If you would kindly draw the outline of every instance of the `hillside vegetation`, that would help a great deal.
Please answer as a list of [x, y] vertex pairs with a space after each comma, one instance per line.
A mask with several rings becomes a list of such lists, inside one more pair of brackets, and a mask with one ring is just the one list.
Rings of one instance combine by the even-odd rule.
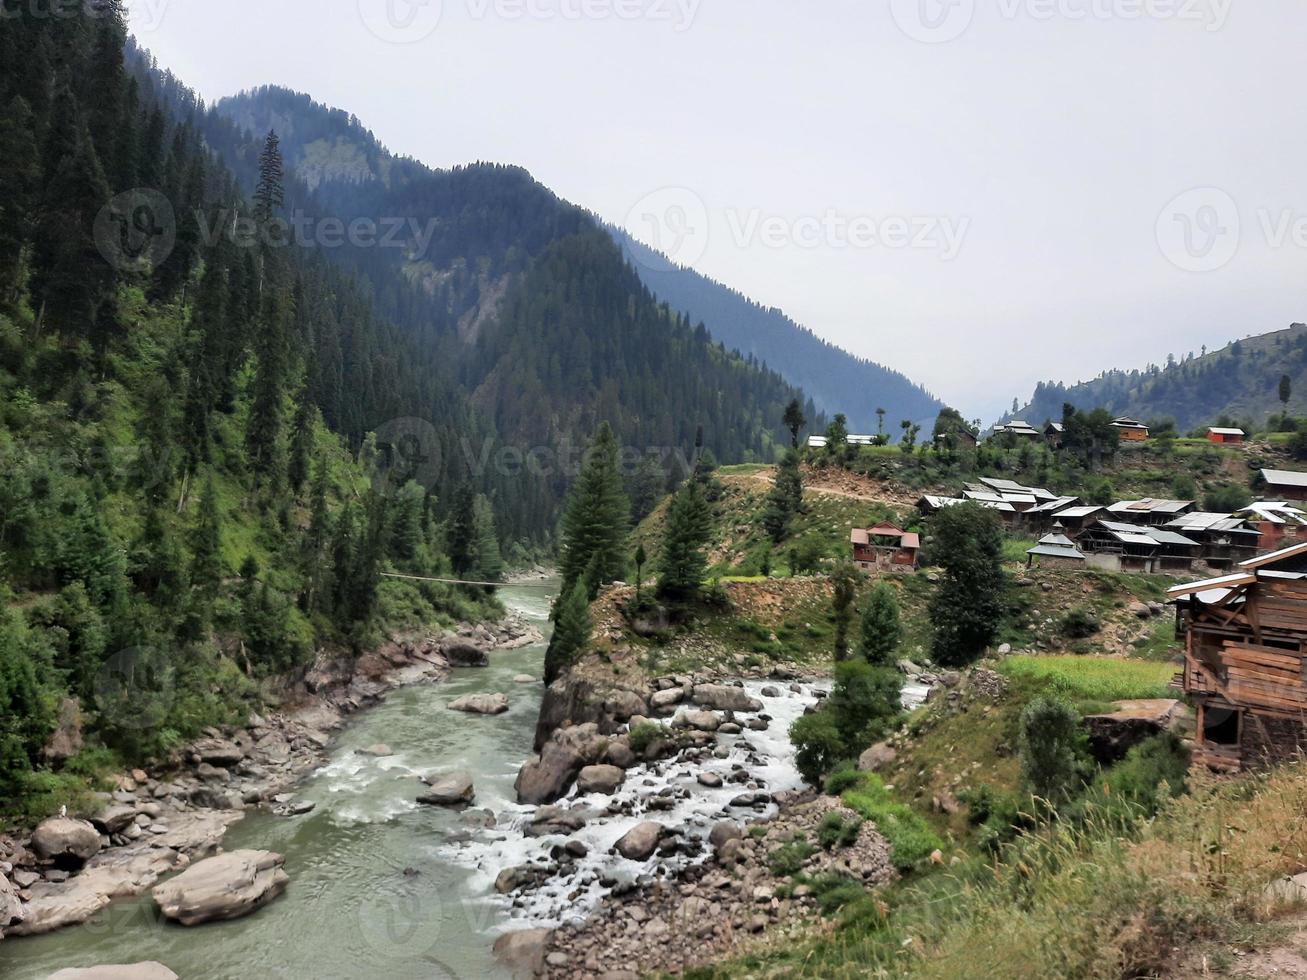
[[1178, 352], [1163, 365], [1151, 365], [1141, 369], [1109, 371], [1090, 381], [1067, 386], [1055, 381], [1039, 383], [1030, 401], [1000, 421], [1018, 417], [1036, 425], [1061, 418], [1064, 402], [1086, 411], [1100, 406], [1116, 416], [1126, 415], [1148, 421], [1170, 419], [1184, 433], [1228, 419], [1252, 431], [1262, 429], [1270, 416], [1279, 416], [1283, 410], [1279, 388], [1281, 377], [1288, 376], [1291, 386], [1288, 410], [1299, 415], [1307, 413], [1307, 324], [1294, 324], [1288, 328], [1235, 341], [1216, 351]]

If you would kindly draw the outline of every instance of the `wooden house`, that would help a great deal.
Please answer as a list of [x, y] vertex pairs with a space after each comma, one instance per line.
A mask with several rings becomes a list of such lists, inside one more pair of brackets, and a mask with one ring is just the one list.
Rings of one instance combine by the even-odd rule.
[[1054, 448], [1059, 448], [1062, 444], [1065, 433], [1064, 423], [1049, 421], [1044, 429], [1044, 438], [1048, 445]]
[[1307, 511], [1293, 506], [1287, 501], [1254, 502], [1236, 515], [1243, 518], [1259, 535], [1257, 546], [1259, 552], [1273, 551], [1298, 542], [1307, 540]]
[[1201, 556], [1202, 547], [1200, 543], [1184, 535], [1158, 527], [1145, 527], [1109, 520], [1098, 520], [1079, 535], [1076, 545], [1088, 555], [1091, 566], [1114, 571], [1153, 573], [1183, 573], [1191, 570], [1194, 562]]
[[1209, 441], [1216, 444], [1235, 445], [1241, 445], [1246, 437], [1244, 430], [1238, 428], [1216, 427], [1209, 427], [1207, 437]]
[[1120, 501], [1109, 506], [1110, 519], [1130, 523], [1157, 526], [1166, 524], [1195, 509], [1195, 502], [1152, 498], [1146, 498], [1138, 500]]
[[992, 431], [994, 436], [1010, 436], [1020, 439], [1038, 440], [1042, 438], [1042, 432], [1024, 420], [1016, 419], [995, 425]]
[[1177, 636], [1184, 641], [1184, 667], [1176, 682], [1198, 707], [1194, 759], [1213, 768], [1230, 771], [1296, 757], [1307, 745], [1307, 542], [1242, 562], [1232, 574], [1171, 588], [1168, 595], [1177, 607]]
[[911, 572], [918, 567], [920, 552], [920, 538], [917, 533], [904, 531], [892, 524], [886, 522], [867, 529], [855, 528], [851, 531], [851, 542], [854, 562], [861, 568], [868, 571]]
[[1063, 527], [1066, 534], [1074, 538], [1099, 519], [1108, 516], [1104, 508], [1094, 505], [1075, 505], [1057, 511], [1054, 515], [1055, 522]]
[[1191, 512], [1183, 515], [1163, 525], [1163, 529], [1173, 531], [1199, 542], [1202, 546], [1202, 560], [1215, 568], [1227, 568], [1244, 560], [1255, 557], [1263, 549], [1259, 548], [1260, 533], [1241, 517], [1226, 513]]
[[1148, 425], [1141, 421], [1126, 417], [1122, 417], [1113, 420], [1110, 425], [1118, 431], [1120, 440], [1124, 442], [1142, 442], [1148, 440], [1150, 429]]
[[1277, 500], [1307, 502], [1307, 473], [1281, 470], [1262, 469], [1253, 483], [1257, 490]]

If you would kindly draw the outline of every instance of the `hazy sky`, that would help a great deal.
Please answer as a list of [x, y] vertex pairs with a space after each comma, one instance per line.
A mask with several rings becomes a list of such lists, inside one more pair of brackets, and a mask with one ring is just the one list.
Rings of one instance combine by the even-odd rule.
[[482, 159], [520, 164], [562, 195], [766, 304], [780, 306], [822, 337], [900, 369], [970, 415], [990, 419], [1041, 379], [1081, 380], [1113, 366], [1133, 367], [1307, 319], [1307, 89], [1301, 78], [1307, 4], [1290, 0], [426, 0], [129, 0], [138, 39], [208, 100], [262, 83], [283, 84], [355, 113], [391, 148], [439, 167]]

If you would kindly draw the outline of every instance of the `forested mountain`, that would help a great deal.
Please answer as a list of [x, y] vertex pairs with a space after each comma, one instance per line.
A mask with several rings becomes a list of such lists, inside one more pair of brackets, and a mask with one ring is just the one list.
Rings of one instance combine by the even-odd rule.
[[[600, 420], [610, 421], [621, 443], [641, 454], [687, 453], [698, 437], [723, 461], [771, 459], [784, 438], [781, 414], [799, 390], [752, 358], [729, 353], [707, 329], [657, 301], [606, 232], [586, 212], [563, 201], [519, 168], [484, 163], [442, 171], [389, 153], [356, 118], [284, 89], [269, 87], [222, 100], [211, 115], [222, 117], [210, 139], [229, 141], [223, 153], [240, 161], [249, 181], [257, 133], [278, 130], [292, 183], [287, 206], [353, 220], [402, 223], [402, 247], [346, 247], [323, 249], [330, 258], [364, 277], [379, 310], [420, 338], [424, 356], [454, 374], [475, 412], [490, 425], [499, 446], [526, 451], [578, 445]], [[547, 502], [530, 507], [527, 521], [505, 508], [505, 527], [525, 533], [545, 520], [567, 483], [554, 474], [546, 482]], [[497, 502], [522, 488], [490, 487]], [[821, 425], [816, 408], [808, 402], [808, 416]], [[250, 134], [234, 141], [232, 127]]]
[[[387, 580], [383, 571], [494, 580], [502, 570], [501, 547], [547, 546], [575, 461], [559, 448], [580, 446], [601, 417], [631, 446], [690, 450], [699, 438], [722, 459], [772, 458], [794, 389], [654, 301], [603, 229], [514, 168], [477, 166], [441, 173], [389, 156], [352, 120], [316, 108], [286, 125], [287, 141], [210, 109], [127, 40], [120, 0], [88, 0], [86, 17], [7, 16], [0, 35], [0, 819], [51, 805], [65, 776], [75, 784], [106, 759], [52, 760], [41, 753], [58, 718], [82, 713], [88, 744], [120, 761], [168, 751], [206, 726], [244, 718], [266, 678], [302, 669], [322, 646], [361, 650], [399, 627], [485, 614], [482, 590]], [[374, 237], [341, 246], [339, 229], [370, 217]], [[375, 171], [332, 165], [344, 138]], [[322, 122], [343, 136], [323, 151], [312, 128]], [[679, 475], [662, 459], [651, 468], [655, 484]], [[525, 449], [542, 447], [541, 468], [523, 467]], [[398, 215], [398, 247], [379, 244]]]
[[621, 229], [609, 228], [646, 284], [660, 300], [707, 324], [714, 338], [729, 347], [775, 368], [792, 384], [802, 388], [823, 413], [845, 413], [852, 432], [877, 432], [877, 408], [884, 408], [893, 428], [904, 418], [928, 428], [944, 405], [933, 395], [898, 371], [856, 356], [828, 342], [777, 309], [764, 307], [738, 292], [690, 269], [678, 267]]
[[1055, 382], [1039, 383], [1030, 402], [1005, 418], [1019, 417], [1034, 424], [1061, 417], [1065, 402], [1085, 410], [1103, 407], [1115, 415], [1127, 415], [1145, 420], [1172, 419], [1181, 432], [1214, 424], [1222, 417], [1260, 428], [1266, 425], [1268, 416], [1281, 414], [1280, 385], [1283, 376], [1290, 378], [1290, 413], [1300, 415], [1307, 411], [1307, 324], [1294, 324], [1286, 329], [1236, 341], [1216, 351], [1202, 350], [1169, 356], [1166, 365], [1149, 365], [1143, 369], [1108, 371], [1091, 381], [1068, 386]]

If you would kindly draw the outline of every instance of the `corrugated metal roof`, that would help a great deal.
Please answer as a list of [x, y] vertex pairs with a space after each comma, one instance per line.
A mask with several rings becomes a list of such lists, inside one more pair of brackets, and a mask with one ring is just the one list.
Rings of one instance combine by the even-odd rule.
[[1200, 548], [1201, 544], [1178, 533], [1159, 528], [1147, 531], [1148, 536], [1160, 543], [1190, 547]]
[[1109, 506], [1108, 510], [1114, 513], [1177, 513], [1192, 505], [1195, 501], [1186, 501], [1148, 498], [1144, 498], [1139, 500], [1119, 501]]
[[1059, 519], [1064, 518], [1079, 518], [1089, 516], [1103, 509], [1101, 506], [1091, 505], [1082, 505], [1068, 508], [1057, 513], [1054, 516]]
[[1245, 431], [1239, 428], [1215, 427], [1209, 427], [1208, 431], [1213, 434], [1242, 436], [1246, 435]]
[[1273, 564], [1278, 561], [1307, 554], [1307, 543], [1300, 543], [1282, 549], [1241, 562], [1239, 567], [1253, 570], [1262, 568], [1267, 565]]
[[1256, 582], [1256, 576], [1248, 573], [1235, 573], [1232, 574], [1175, 586], [1167, 590], [1167, 596], [1175, 598], [1191, 595], [1215, 589], [1228, 589]]
[[1307, 473], [1267, 469], [1263, 469], [1260, 476], [1269, 484], [1274, 485], [1298, 487], [1307, 487]]
[[1044, 545], [1070, 547], [1074, 547], [1074, 542], [1070, 540], [1067, 536], [1057, 533], [1052, 533], [1040, 539], [1039, 544]]
[[1257, 519], [1264, 520], [1274, 524], [1284, 524], [1291, 521], [1301, 525], [1307, 524], [1307, 512], [1286, 502], [1256, 502], [1237, 513], [1256, 515]]
[[1048, 545], [1038, 545], [1028, 550], [1027, 555], [1054, 557], [1085, 561], [1085, 555], [1078, 549], [1073, 546], [1067, 547]]

